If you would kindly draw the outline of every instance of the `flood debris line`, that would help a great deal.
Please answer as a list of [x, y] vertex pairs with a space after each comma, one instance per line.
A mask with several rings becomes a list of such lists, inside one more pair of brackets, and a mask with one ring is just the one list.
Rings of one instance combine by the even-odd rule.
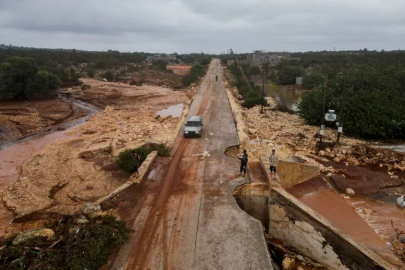
[[108, 261], [112, 248], [120, 245], [127, 241], [130, 232], [125, 223], [117, 220], [113, 215], [98, 216], [91, 214], [59, 217], [54, 220], [47, 223], [44, 228], [29, 230], [17, 234], [9, 235], [7, 238], [0, 240], [0, 269], [53, 269], [57, 270], [62, 269], [97, 269], [102, 265]]

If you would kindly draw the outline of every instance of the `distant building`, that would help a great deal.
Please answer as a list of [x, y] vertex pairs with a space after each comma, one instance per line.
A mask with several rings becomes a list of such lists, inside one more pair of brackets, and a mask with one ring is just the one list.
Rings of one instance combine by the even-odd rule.
[[[240, 64], [244, 63], [255, 64], [259, 65], [267, 62], [271, 65], [276, 65], [282, 61], [280, 60], [284, 57], [288, 57], [287, 53], [279, 53], [281, 54], [261, 51], [258, 50], [248, 54], [247, 55], [245, 60], [239, 60]], [[228, 60], [227, 63], [228, 66], [233, 64], [233, 60]]]
[[176, 55], [163, 55], [157, 54], [159, 55], [153, 55], [147, 56], [147, 58], [146, 60], [148, 64], [152, 64], [154, 61], [159, 60], [163, 60], [169, 63], [170, 64], [176, 64], [180, 62], [179, 59], [176, 58]]

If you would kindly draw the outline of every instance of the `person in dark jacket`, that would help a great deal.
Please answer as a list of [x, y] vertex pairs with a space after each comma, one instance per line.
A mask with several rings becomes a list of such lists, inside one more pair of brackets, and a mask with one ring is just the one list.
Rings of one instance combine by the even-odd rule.
[[245, 150], [243, 150], [243, 156], [238, 158], [240, 160], [241, 160], [240, 170], [240, 174], [242, 174], [243, 171], [243, 176], [245, 176], [247, 170], [248, 156], [247, 151]]

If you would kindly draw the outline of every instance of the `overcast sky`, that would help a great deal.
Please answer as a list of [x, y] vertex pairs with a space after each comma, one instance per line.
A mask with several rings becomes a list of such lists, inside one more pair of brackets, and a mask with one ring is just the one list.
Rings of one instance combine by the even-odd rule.
[[31, 47], [52, 48], [73, 48], [87, 50], [109, 50], [178, 53], [194, 52], [221, 53], [232, 47], [236, 52], [249, 52], [257, 49], [273, 51], [299, 51], [336, 50], [366, 49], [388, 50], [405, 49], [405, 0], [271, 0], [267, 1], [251, 0], [242, 1], [236, 0], [112, 0], [0, 0], [0, 43]]

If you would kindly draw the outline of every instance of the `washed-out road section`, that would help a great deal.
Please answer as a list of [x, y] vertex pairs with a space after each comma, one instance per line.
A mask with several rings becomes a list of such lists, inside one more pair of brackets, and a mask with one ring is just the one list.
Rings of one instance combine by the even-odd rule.
[[[142, 206], [141, 214], [137, 217], [133, 226], [134, 231], [129, 242], [121, 248], [111, 269], [272, 269], [271, 263], [261, 223], [248, 215], [240, 209], [232, 195], [235, 187], [246, 182], [245, 178], [240, 177], [238, 169], [239, 163], [237, 159], [227, 157], [223, 154], [227, 147], [239, 144], [235, 123], [224, 86], [221, 68], [219, 60], [213, 60], [210, 65], [190, 108], [188, 116], [201, 115], [204, 120], [204, 129], [202, 138], [189, 139], [183, 138], [181, 129], [172, 150], [171, 160], [161, 182], [158, 192], [152, 200], [138, 201]], [[203, 160], [194, 155], [209, 150], [210, 156]]]

